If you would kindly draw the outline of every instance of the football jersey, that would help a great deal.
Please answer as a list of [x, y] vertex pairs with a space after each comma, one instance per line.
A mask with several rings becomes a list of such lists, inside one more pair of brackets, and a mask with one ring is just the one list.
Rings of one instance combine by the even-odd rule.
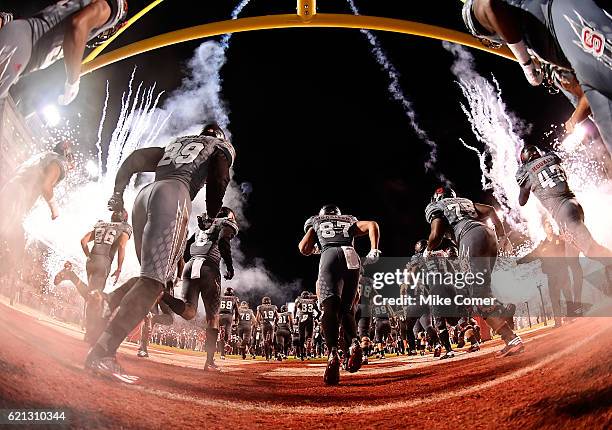
[[[33, 47], [30, 60], [26, 68], [27, 72], [44, 69], [63, 57], [63, 47], [66, 21], [73, 15], [91, 4], [93, 0], [60, 0], [42, 10], [27, 20], [32, 30], [32, 41]], [[127, 0], [106, 0], [112, 10], [110, 16], [106, 23], [99, 28], [92, 30], [88, 36], [87, 40], [92, 40], [103, 32], [116, 26], [126, 15], [124, 8]]]
[[126, 233], [130, 238], [132, 234], [132, 228], [128, 223], [122, 222], [107, 222], [99, 221], [93, 228], [93, 239], [94, 244], [90, 253], [94, 255], [103, 255], [113, 260], [119, 246], [119, 239], [123, 233]]
[[251, 326], [254, 320], [255, 320], [255, 316], [253, 312], [250, 308], [246, 309], [242, 308], [239, 308], [239, 324], [242, 326]]
[[238, 226], [234, 221], [227, 218], [216, 218], [207, 230], [199, 230], [195, 235], [193, 243], [189, 246], [189, 253], [191, 257], [206, 257], [214, 262], [218, 265], [221, 259], [221, 256], [218, 244], [224, 233], [230, 241], [238, 232]]
[[301, 297], [296, 300], [295, 305], [297, 312], [298, 317], [300, 321], [304, 321], [314, 318], [314, 314], [316, 309], [316, 299], [305, 299]]
[[574, 193], [570, 190], [567, 181], [566, 173], [562, 167], [560, 158], [555, 153], [548, 153], [541, 157], [531, 161], [521, 166], [518, 170], [516, 176], [517, 183], [521, 188], [530, 189], [540, 201], [544, 207], [554, 215], [564, 201], [575, 197]]
[[321, 252], [331, 247], [348, 246], [353, 246], [353, 240], [355, 236], [355, 226], [357, 222], [356, 218], [350, 215], [318, 215], [310, 218], [306, 221], [304, 229], [306, 233], [311, 226], [316, 233], [318, 242], [321, 247]]
[[478, 214], [472, 201], [465, 198], [445, 198], [435, 202], [431, 202], [426, 208], [425, 212], [427, 222], [431, 224], [434, 219], [441, 218], [445, 219], [451, 228], [454, 235], [454, 239], [459, 242], [464, 234], [473, 228], [477, 227], [486, 226], [486, 224], [478, 219]]
[[371, 316], [371, 306], [373, 298], [376, 293], [373, 287], [373, 281], [370, 277], [361, 276], [359, 283], [359, 292], [360, 296], [359, 307], [361, 311], [361, 317], [367, 317]]
[[383, 319], [387, 319], [391, 317], [388, 306], [385, 304], [372, 304], [371, 311], [372, 317], [377, 318]]
[[262, 304], [257, 307], [257, 311], [261, 316], [263, 321], [272, 324], [274, 323], [275, 315], [277, 311], [277, 307], [276, 305], [268, 304]]
[[232, 165], [235, 158], [235, 151], [230, 142], [209, 136], [195, 135], [197, 136], [186, 136], [177, 138], [165, 148], [165, 152], [162, 158], [158, 163], [155, 173], [155, 180], [158, 181], [168, 179], [174, 179], [182, 182], [189, 188], [191, 198], [194, 199], [198, 192], [204, 185], [207, 177], [209, 158], [216, 149], [221, 149], [226, 155]]
[[222, 295], [220, 298], [220, 305], [219, 314], [228, 314], [233, 315], [235, 306], [238, 306], [238, 299], [236, 296], [232, 296]]
[[284, 329], [289, 330], [289, 322], [291, 319], [291, 312], [282, 312], [278, 314], [277, 325], [279, 329]]
[[67, 170], [67, 162], [65, 157], [54, 152], [45, 152], [33, 156], [18, 167], [14, 174], [14, 177], [9, 181], [21, 184], [29, 195], [23, 197], [24, 201], [27, 201], [27, 208], [31, 207], [41, 194], [43, 180], [45, 176], [45, 171], [51, 164], [56, 163], [60, 169], [60, 175], [58, 183], [65, 178]]

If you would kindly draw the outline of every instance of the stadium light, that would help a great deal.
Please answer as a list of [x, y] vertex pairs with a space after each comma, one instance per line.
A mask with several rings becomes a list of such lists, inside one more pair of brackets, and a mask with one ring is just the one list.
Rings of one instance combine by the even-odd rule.
[[42, 109], [42, 113], [46, 124], [51, 127], [54, 127], [58, 125], [61, 119], [61, 116], [58, 108], [54, 105], [51, 104], [46, 106]]

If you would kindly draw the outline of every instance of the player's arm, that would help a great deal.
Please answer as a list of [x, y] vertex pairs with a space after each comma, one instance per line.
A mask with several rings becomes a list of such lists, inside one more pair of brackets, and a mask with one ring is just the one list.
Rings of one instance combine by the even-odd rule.
[[230, 173], [231, 161], [225, 153], [220, 149], [216, 149], [212, 154], [209, 163], [209, 170], [206, 183], [206, 209], [209, 216], [215, 217], [221, 208], [226, 189], [230, 180]]
[[234, 323], [238, 323], [240, 317], [238, 309], [237, 303], [234, 303], [233, 307], [234, 313]]
[[530, 196], [530, 191], [531, 193], [530, 187], [526, 187], [522, 186], [521, 188], [520, 186], [519, 201], [519, 205], [522, 206], [526, 205]]
[[261, 318], [262, 318], [259, 306], [258, 306], [255, 319], [258, 325], [262, 324], [261, 323]]
[[478, 215], [480, 220], [490, 219], [494, 225], [497, 235], [501, 238], [506, 236], [505, 228], [493, 206], [483, 204], [475, 203], [474, 206]]
[[51, 212], [51, 216], [52, 220], [56, 219], [59, 215], [59, 210], [54, 197], [54, 188], [60, 179], [62, 172], [62, 170], [58, 162], [50, 162], [44, 170], [44, 176], [42, 182], [42, 195], [45, 200], [46, 201]]
[[355, 235], [358, 237], [367, 235], [369, 236], [371, 249], [378, 249], [380, 236], [380, 229], [378, 223], [374, 221], [357, 221], [355, 224]]
[[185, 265], [185, 260], [182, 258], [180, 258], [177, 264], [177, 278], [181, 281], [183, 277], [183, 273]]
[[227, 271], [223, 278], [230, 280], [234, 277], [234, 271], [230, 240], [235, 236], [235, 230], [229, 227], [224, 226], [220, 234], [218, 245], [219, 251], [222, 258], [226, 266]]
[[315, 245], [317, 241], [315, 230], [311, 226], [305, 234], [299, 244], [298, 247], [301, 254], [307, 256], [311, 255], [315, 250]]
[[114, 284], [117, 283], [122, 270], [122, 266], [124, 261], [125, 255], [125, 251], [126, 245], [130, 238], [129, 234], [124, 232], [121, 235], [119, 239], [118, 251], [117, 268], [111, 276], [115, 278]]
[[81, 246], [84, 253], [86, 257], [89, 257], [90, 253], [90, 251], [88, 247], [88, 243], [92, 241], [94, 237], [94, 231], [92, 230], [84, 235], [81, 240]]
[[115, 211], [123, 210], [123, 193], [130, 181], [132, 176], [137, 173], [146, 172], [154, 172], [159, 162], [163, 157], [165, 152], [164, 148], [156, 147], [138, 149], [132, 152], [124, 161], [120, 167], [116, 176], [113, 196], [111, 198], [108, 203], [109, 209]]
[[66, 78], [65, 93], [60, 99], [60, 103], [66, 105], [70, 103], [78, 94], [82, 60], [86, 45], [89, 35], [93, 29], [102, 27], [109, 19], [111, 14], [111, 9], [106, 0], [93, 0], [90, 4], [72, 16], [65, 27], [63, 43], [64, 60], [66, 71]]
[[509, 44], [513, 44], [522, 41], [522, 36], [518, 22], [518, 17], [514, 9], [501, 0], [475, 0], [473, 8], [474, 16], [483, 27], [490, 32], [498, 35]]
[[447, 224], [443, 217], [439, 217], [432, 220], [431, 223], [430, 234], [428, 238], [427, 250], [431, 251], [438, 248], [442, 241], [447, 228]]
[[190, 250], [191, 246], [195, 241], [196, 234], [194, 233], [189, 238], [186, 243], [186, 244], [183, 256], [183, 260], [184, 262], [188, 262], [191, 258]]

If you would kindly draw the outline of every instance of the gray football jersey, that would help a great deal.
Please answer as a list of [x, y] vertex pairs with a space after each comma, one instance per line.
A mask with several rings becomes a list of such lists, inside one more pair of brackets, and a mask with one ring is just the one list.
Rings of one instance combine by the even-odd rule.
[[234, 313], [234, 307], [239, 305], [238, 304], [238, 298], [235, 296], [230, 296], [224, 295], [220, 297], [220, 306], [219, 313], [222, 314], [228, 314], [233, 315]]
[[[30, 60], [26, 68], [27, 72], [44, 69], [63, 57], [63, 46], [66, 20], [73, 15], [91, 4], [93, 0], [60, 0], [42, 10], [27, 20], [32, 30], [32, 41], [33, 47]], [[111, 10], [110, 16], [106, 23], [99, 28], [92, 30], [88, 36], [88, 40], [92, 40], [103, 32], [116, 26], [124, 17], [126, 13], [124, 9], [127, 0], [107, 0]]]
[[291, 318], [292, 317], [290, 312], [283, 312], [278, 314], [278, 316], [277, 325], [279, 329], [284, 329], [289, 330], [289, 322]]
[[239, 308], [239, 324], [242, 326], [251, 326], [254, 320], [255, 320], [255, 316], [252, 310], [250, 309]]
[[560, 158], [555, 153], [548, 153], [543, 156], [521, 166], [517, 171], [516, 178], [518, 185], [522, 188], [528, 188], [535, 194], [545, 208], [555, 215], [560, 206], [567, 200], [575, 197], [574, 193], [569, 189], [566, 173], [562, 167]]
[[119, 246], [119, 239], [123, 233], [127, 233], [130, 238], [132, 234], [132, 228], [128, 223], [122, 222], [106, 222], [100, 221], [93, 227], [94, 239], [94, 244], [91, 250], [91, 254], [96, 255], [103, 255], [113, 260]]
[[431, 224], [434, 219], [441, 218], [445, 219], [453, 231], [454, 237], [457, 242], [461, 242], [461, 237], [467, 232], [473, 228], [487, 225], [479, 220], [474, 204], [471, 200], [464, 198], [446, 198], [436, 202], [431, 202], [426, 208], [425, 212], [427, 222]]
[[263, 321], [265, 321], [271, 324], [275, 323], [274, 322], [275, 315], [277, 311], [277, 306], [275, 305], [269, 304], [263, 304], [258, 306], [257, 310], [260, 314], [262, 317]]
[[215, 149], [219, 148], [225, 153], [232, 164], [235, 158], [235, 151], [230, 142], [212, 137], [197, 135], [195, 136], [186, 136], [177, 138], [166, 147], [164, 155], [158, 164], [155, 173], [156, 175], [155, 180], [175, 179], [181, 181], [189, 188], [191, 199], [194, 199], [198, 192], [204, 185], [207, 177], [209, 160]]
[[300, 297], [296, 300], [295, 305], [297, 312], [298, 319], [301, 321], [305, 321], [306, 319], [310, 319], [314, 317], [316, 306], [316, 299], [305, 299]]
[[214, 262], [219, 265], [221, 257], [218, 244], [222, 234], [228, 235], [230, 240], [238, 233], [238, 225], [233, 221], [227, 218], [216, 218], [208, 229], [204, 231], [200, 229], [195, 235], [195, 241], [190, 245], [189, 252], [192, 257], [207, 257], [214, 261]]
[[347, 246], [353, 246], [353, 242], [355, 235], [355, 226], [357, 219], [350, 215], [318, 215], [310, 218], [306, 221], [304, 229], [306, 233], [311, 226], [315, 231], [316, 235], [322, 251], [330, 247]]

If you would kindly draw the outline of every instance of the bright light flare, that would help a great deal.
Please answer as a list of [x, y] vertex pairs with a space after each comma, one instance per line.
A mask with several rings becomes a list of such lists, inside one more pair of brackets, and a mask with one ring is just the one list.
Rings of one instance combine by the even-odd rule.
[[94, 179], [99, 177], [99, 170], [98, 165], [95, 161], [91, 160], [88, 160], [85, 166], [85, 169], [87, 173], [90, 177]]
[[571, 133], [561, 142], [561, 146], [565, 151], [570, 152], [578, 148], [578, 147], [584, 140], [587, 134], [587, 128], [581, 123], [576, 125], [572, 133]]
[[61, 115], [58, 109], [55, 105], [50, 104], [46, 106], [42, 109], [42, 113], [46, 124], [51, 127], [56, 127], [61, 120]]

